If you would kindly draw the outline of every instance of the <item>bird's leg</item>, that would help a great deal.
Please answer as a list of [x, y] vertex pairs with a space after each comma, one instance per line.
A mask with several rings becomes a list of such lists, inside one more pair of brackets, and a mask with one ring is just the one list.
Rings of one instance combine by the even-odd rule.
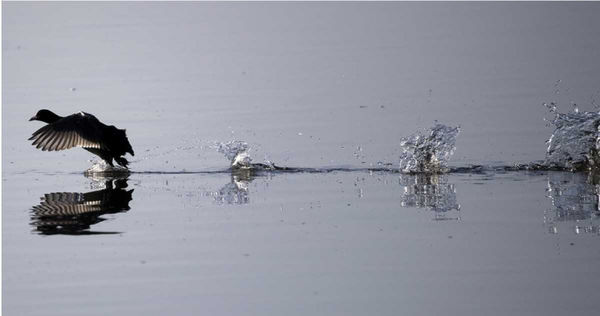
[[112, 167], [114, 167], [113, 163], [112, 162], [113, 158], [112, 160], [112, 157], [101, 157], [102, 159]]
[[128, 169], [128, 163], [129, 163], [125, 158], [119, 157], [114, 157], [115, 161], [120, 165]]

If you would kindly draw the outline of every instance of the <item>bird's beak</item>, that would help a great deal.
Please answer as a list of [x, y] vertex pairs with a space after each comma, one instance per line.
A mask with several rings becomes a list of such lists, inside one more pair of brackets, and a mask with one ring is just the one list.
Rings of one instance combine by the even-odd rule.
[[34, 116], [30, 118], [29, 121], [37, 120], [37, 116]]

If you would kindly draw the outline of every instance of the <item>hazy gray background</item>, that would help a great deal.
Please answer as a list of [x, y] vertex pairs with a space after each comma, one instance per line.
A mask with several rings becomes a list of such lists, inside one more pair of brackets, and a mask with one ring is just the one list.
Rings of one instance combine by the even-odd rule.
[[[54, 169], [63, 159], [62, 155], [41, 153], [24, 141], [40, 124], [25, 121], [44, 106], [64, 115], [81, 110], [96, 114], [102, 121], [126, 128], [140, 159], [148, 148], [158, 155], [166, 150], [203, 141], [241, 139], [261, 147], [255, 156], [262, 160], [265, 154], [277, 162], [304, 166], [392, 162], [396, 162], [399, 138], [439, 120], [445, 124], [461, 125], [456, 162], [525, 161], [544, 158], [545, 141], [551, 132], [541, 119], [547, 114], [542, 102], [558, 101], [568, 111], [572, 100], [587, 109], [600, 94], [600, 40], [599, 4], [593, 3], [171, 3], [84, 3], [58, 4], [36, 3], [6, 3], [3, 21], [4, 155], [19, 171], [33, 167]], [[159, 160], [134, 164], [133, 169], [199, 169], [227, 163], [212, 151], [195, 151], [177, 159], [177, 165], [159, 165]], [[87, 153], [75, 150], [62, 168], [75, 171], [87, 168]], [[361, 145], [365, 159], [356, 159], [352, 151]]]
[[[269, 159], [281, 165], [309, 167], [398, 163], [399, 139], [438, 121], [462, 127], [452, 164], [526, 162], [544, 157], [545, 141], [552, 132], [542, 119], [550, 116], [541, 103], [555, 101], [567, 112], [572, 101], [589, 110], [600, 100], [600, 3], [17, 3], [3, 2], [2, 147], [3, 157], [3, 310], [6, 315], [210, 314], [375, 315], [542, 315], [593, 314], [599, 309], [598, 195], [583, 175], [526, 173], [417, 177], [386, 173], [279, 174], [240, 180], [227, 173], [184, 175], [132, 174], [127, 184], [135, 190], [127, 212], [102, 216], [107, 220], [91, 226], [93, 232], [120, 232], [114, 235], [42, 236], [35, 233], [30, 211], [46, 193], [96, 191], [103, 183], [82, 177], [92, 155], [79, 148], [63, 152], [40, 152], [26, 140], [43, 123], [26, 121], [42, 107], [64, 115], [82, 110], [126, 130], [136, 154], [130, 167], [135, 171], [223, 170], [229, 162], [208, 145], [214, 141], [244, 140], [250, 143], [255, 160]], [[458, 201], [461, 211], [435, 212], [436, 202]]]

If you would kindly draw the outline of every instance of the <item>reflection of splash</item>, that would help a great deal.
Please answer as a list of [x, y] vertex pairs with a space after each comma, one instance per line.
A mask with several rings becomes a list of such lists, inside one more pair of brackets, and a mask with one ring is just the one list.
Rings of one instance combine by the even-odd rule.
[[87, 178], [91, 180], [90, 185], [90, 189], [102, 189], [106, 188], [114, 182], [120, 185], [123, 181], [127, 181], [130, 175], [129, 171], [124, 172], [120, 172], [115, 172], [85, 172], [84, 175]]
[[448, 171], [447, 164], [455, 149], [455, 144], [456, 138], [459, 132], [459, 127], [451, 127], [438, 123], [426, 132], [417, 132], [407, 137], [402, 138], [400, 144], [403, 151], [400, 157], [400, 171], [407, 173], [435, 173]]
[[242, 169], [231, 173], [231, 182], [225, 184], [222, 188], [217, 191], [204, 193], [207, 196], [211, 196], [217, 204], [241, 205], [249, 203], [249, 184], [253, 179], [253, 175], [251, 171]]
[[105, 220], [101, 215], [123, 212], [129, 210], [129, 203], [132, 199], [132, 195], [133, 189], [128, 191], [123, 189], [127, 187], [127, 179], [114, 180], [114, 188], [111, 180], [106, 181], [106, 189], [84, 193], [72, 192], [63, 192], [49, 193], [44, 195], [40, 204], [32, 207], [31, 218], [31, 225], [41, 234], [67, 234], [74, 235], [108, 233], [106, 232], [92, 232], [88, 231], [91, 225], [96, 224]]
[[599, 160], [598, 152], [600, 148], [600, 132], [598, 128], [600, 124], [600, 113], [596, 112], [579, 112], [576, 107], [572, 113], [559, 113], [556, 108], [556, 104], [552, 103], [546, 105], [555, 116], [550, 122], [554, 125], [555, 129], [547, 142], [548, 145], [545, 165], [576, 170], [586, 170], [598, 166]]
[[552, 201], [552, 209], [545, 211], [544, 221], [549, 227], [550, 233], [558, 233], [559, 227], [565, 225], [575, 225], [571, 228], [576, 234], [585, 233], [593, 233], [598, 234], [600, 225], [599, 195], [600, 187], [590, 183], [586, 175], [560, 172], [558, 173], [550, 173], [548, 177], [548, 182], [547, 195]]
[[[454, 185], [447, 182], [446, 176], [438, 174], [418, 174], [414, 175], [400, 175], [399, 182], [403, 189], [401, 200], [402, 207], [410, 207], [425, 208], [434, 211], [436, 220], [446, 220], [451, 219], [460, 220], [460, 215], [457, 213], [460, 211], [460, 206], [457, 201], [456, 192]], [[457, 212], [456, 216], [450, 216], [452, 210]]]

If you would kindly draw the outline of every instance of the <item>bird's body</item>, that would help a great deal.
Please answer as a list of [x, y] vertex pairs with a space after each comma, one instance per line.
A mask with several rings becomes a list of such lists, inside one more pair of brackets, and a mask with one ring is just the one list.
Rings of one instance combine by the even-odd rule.
[[33, 140], [32, 145], [44, 151], [54, 151], [63, 150], [75, 147], [81, 147], [90, 152], [97, 155], [105, 161], [111, 166], [113, 166], [112, 160], [114, 159], [120, 166], [127, 167], [128, 161], [122, 156], [129, 152], [133, 156], [134, 152], [127, 138], [125, 130], [118, 129], [114, 126], [108, 126], [99, 121], [96, 117], [88, 113], [81, 112], [64, 117], [59, 116], [52, 112], [44, 109], [39, 111], [30, 121], [37, 120], [45, 122], [49, 124], [35, 131], [29, 140]]

